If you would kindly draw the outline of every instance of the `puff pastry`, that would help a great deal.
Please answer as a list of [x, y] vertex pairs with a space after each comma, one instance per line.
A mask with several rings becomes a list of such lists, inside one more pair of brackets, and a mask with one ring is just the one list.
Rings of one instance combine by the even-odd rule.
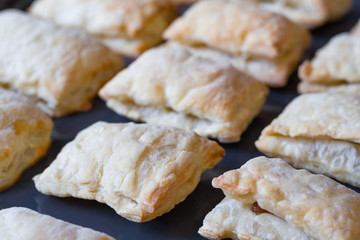
[[0, 191], [1, 191], [9, 187], [15, 183], [25, 169], [34, 164], [42, 157], [45, 155], [50, 144], [50, 137], [53, 126], [52, 120], [36, 106], [36, 103], [27, 98], [16, 93], [6, 90], [0, 88]]
[[213, 179], [212, 183], [214, 187], [222, 189], [227, 197], [220, 203], [205, 217], [203, 225], [199, 230], [200, 234], [211, 239], [231, 238], [245, 240], [249, 239], [280, 240], [351, 240], [360, 239], [360, 230], [359, 226], [360, 220], [360, 195], [352, 190], [323, 175], [316, 175], [304, 170], [296, 170], [281, 159], [268, 159], [264, 157], [259, 157], [249, 161], [239, 169], [230, 171], [217, 178]]
[[76, 29], [65, 28], [57, 26], [50, 22], [37, 18], [16, 10], [7, 10], [0, 13], [0, 36], [7, 36], [0, 39], [0, 85], [14, 89], [28, 95], [37, 97], [41, 108], [52, 116], [57, 117], [65, 115], [72, 112], [88, 110], [91, 106], [91, 101], [100, 87], [114, 75], [122, 67], [123, 63], [116, 53], [112, 52], [99, 41]]
[[318, 27], [324, 24], [329, 21], [333, 21], [338, 19], [347, 13], [350, 9], [352, 5], [352, 0], [270, 0], [272, 1], [264, 0], [235, 0], [238, 1], [250, 1], [254, 3], [259, 5], [263, 9], [278, 13], [283, 15], [294, 22], [303, 26], [307, 28], [313, 28]]
[[335, 92], [350, 93], [359, 95], [360, 91], [360, 35], [356, 27], [352, 33], [342, 33], [332, 38], [329, 43], [317, 51], [315, 58], [311, 61], [306, 61], [299, 67], [299, 76], [302, 81], [297, 88], [300, 93], [319, 92]]
[[198, 56], [188, 49], [178, 45], [169, 45], [147, 51], [126, 69], [120, 73], [100, 90], [100, 96], [107, 101], [107, 105], [118, 113], [136, 120], [141, 120], [151, 123], [171, 126], [193, 130], [201, 135], [216, 138], [223, 142], [232, 142], [240, 140], [240, 136], [260, 110], [266, 99], [269, 90], [265, 85], [238, 71], [227, 63]]
[[281, 157], [292, 165], [298, 168], [306, 168], [313, 172], [324, 174], [355, 186], [360, 187], [360, 120], [360, 97], [349, 94], [348, 95], [337, 93], [315, 93], [302, 95], [297, 98], [286, 107], [283, 113], [268, 126], [263, 130], [259, 139], [256, 143], [257, 148], [262, 152], [270, 156]]
[[136, 56], [145, 50], [157, 44], [162, 40], [161, 35], [164, 30], [177, 15], [176, 7], [170, 1], [148, 0], [47, 0], [37, 0], [32, 6], [30, 10], [32, 14], [52, 20], [62, 25], [79, 28], [99, 38], [104, 40], [104, 43], [116, 51], [131, 56]]
[[223, 52], [233, 59], [232, 64], [237, 68], [244, 71], [271, 86], [278, 87], [286, 85], [289, 76], [297, 64], [301, 56], [304, 49], [309, 45], [311, 36], [308, 31], [280, 15], [263, 10], [254, 4], [240, 1], [222, 0], [213, 0], [211, 1], [201, 1], [195, 4], [181, 17], [174, 21], [164, 33], [164, 38], [194, 47], [206, 47]]
[[115, 239], [103, 233], [69, 223], [52, 217], [47, 215], [44, 215], [29, 209], [21, 207], [13, 207], [6, 209], [0, 210], [0, 234], [2, 239], [11, 240], [50, 240], [48, 239], [57, 240], [113, 240]]
[[36, 188], [42, 193], [64, 197], [71, 196], [86, 199], [94, 199], [110, 206], [120, 215], [130, 220], [138, 222], [148, 221], [169, 211], [177, 204], [182, 201], [193, 191], [200, 180], [200, 175], [204, 170], [214, 167], [223, 157], [225, 152], [217, 143], [199, 136], [191, 131], [153, 125], [127, 123], [129, 124], [111, 124], [99, 122], [78, 133], [76, 139], [65, 146], [52, 164], [41, 174], [34, 177]]

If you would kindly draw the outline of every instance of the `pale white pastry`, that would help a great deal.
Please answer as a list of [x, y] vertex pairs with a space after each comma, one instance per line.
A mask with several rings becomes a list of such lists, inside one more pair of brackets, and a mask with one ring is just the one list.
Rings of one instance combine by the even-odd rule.
[[8, 87], [39, 99], [39, 106], [52, 116], [57, 117], [74, 112], [87, 110], [92, 107], [91, 100], [96, 95], [99, 88], [114, 75], [124, 65], [120, 57], [105, 46], [98, 40], [76, 29], [60, 27], [50, 22], [27, 14], [17, 10], [6, 10], [0, 12], [0, 56], [0, 86]]
[[36, 163], [39, 159], [45, 155], [50, 145], [50, 137], [53, 126], [52, 120], [35, 105], [37, 104], [30, 99], [12, 91], [5, 90], [0, 88], [0, 191], [8, 188], [16, 182], [24, 170]]
[[162, 40], [161, 35], [165, 29], [177, 15], [176, 7], [169, 1], [163, 0], [66, 0], [36, 0], [30, 8], [30, 13], [45, 18], [52, 20], [61, 25], [79, 28], [103, 40], [110, 47], [117, 52], [132, 56], [136, 56], [147, 49], [157, 44]]
[[14, 207], [0, 210], [0, 233], [1, 239], [12, 240], [85, 240], [113, 240], [115, 239], [103, 233], [94, 230], [69, 223], [37, 212], [23, 207]]
[[360, 97], [355, 95], [332, 92], [330, 93], [319, 93], [305, 94], [298, 97], [290, 103], [280, 115], [268, 126], [263, 130], [259, 139], [256, 143], [257, 148], [266, 155], [280, 157], [292, 165], [298, 168], [305, 168], [317, 173], [325, 174], [338, 180], [344, 182], [360, 187]]
[[358, 32], [356, 27], [352, 33], [343, 33], [335, 36], [323, 47], [317, 51], [314, 59], [310, 61], [306, 61], [299, 67], [299, 76], [302, 81], [299, 85], [298, 89], [300, 93], [317, 92], [322, 92], [326, 91], [359, 94], [360, 82], [360, 35], [356, 33]]
[[93, 199], [106, 204], [113, 208], [118, 214], [132, 221], [141, 222], [148, 221], [169, 211], [177, 204], [185, 199], [195, 188], [200, 180], [201, 173], [207, 169], [214, 167], [223, 157], [226, 152], [215, 142], [199, 136], [191, 131], [161, 126], [142, 124], [113, 124], [98, 122], [78, 134], [75, 139], [64, 147], [50, 166], [41, 174], [34, 177], [35, 185], [40, 192], [61, 197], [71, 196], [86, 199]]
[[210, 1], [201, 1], [195, 4], [187, 10], [183, 16], [174, 21], [164, 33], [164, 38], [168, 40], [175, 41], [187, 45], [200, 48], [205, 47], [222, 52], [230, 57], [234, 59], [232, 63], [235, 67], [253, 76], [271, 86], [276, 87], [280, 87], [286, 85], [289, 76], [296, 66], [302, 55], [303, 50], [309, 46], [311, 37], [308, 31], [278, 14], [267, 11], [253, 4], [248, 2], [225, 0], [212, 0]]
[[328, 22], [336, 20], [340, 18], [346, 14], [350, 9], [352, 5], [352, 0], [274, 0], [270, 1], [266, 0], [233, 0], [236, 1], [250, 1], [254, 3], [259, 5], [263, 9], [281, 14], [285, 16], [296, 23], [301, 25], [307, 28], [314, 28], [323, 25]]
[[210, 239], [230, 238], [244, 240], [252, 239], [259, 240], [347, 240], [360, 239], [360, 195], [354, 191], [325, 176], [310, 173], [306, 170], [296, 170], [281, 159], [270, 159], [263, 157], [259, 157], [250, 160], [239, 169], [226, 172], [221, 176], [213, 179], [212, 183], [214, 187], [222, 189], [227, 197], [220, 203], [205, 217], [203, 225], [199, 230], [200, 234]]
[[266, 99], [269, 90], [264, 84], [238, 71], [228, 63], [215, 59], [211, 59], [199, 56], [189, 49], [178, 45], [170, 45], [149, 50], [141, 56], [126, 69], [121, 72], [100, 90], [100, 96], [106, 100], [108, 106], [120, 114], [136, 120], [142, 120], [149, 123], [171, 126], [192, 130], [201, 135], [219, 139], [222, 142], [232, 142], [240, 140], [240, 136], [260, 110]]

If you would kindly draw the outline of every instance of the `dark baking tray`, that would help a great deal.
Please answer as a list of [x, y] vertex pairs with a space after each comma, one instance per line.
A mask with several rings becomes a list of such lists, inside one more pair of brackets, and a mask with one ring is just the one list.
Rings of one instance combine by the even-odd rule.
[[[223, 197], [222, 191], [212, 188], [211, 183], [212, 178], [220, 175], [227, 170], [238, 168], [248, 160], [262, 154], [256, 150], [254, 144], [263, 128], [269, 124], [297, 94], [296, 87], [299, 81], [295, 73], [290, 79], [288, 86], [278, 89], [272, 89], [265, 105], [260, 113], [242, 136], [242, 140], [238, 143], [232, 144], [222, 144], [226, 151], [226, 158], [213, 169], [204, 173], [198, 186], [192, 194], [183, 202], [179, 204], [170, 212], [149, 222], [143, 223], [133, 223], [116, 214], [114, 210], [104, 204], [93, 201], [70, 198], [61, 198], [43, 195], [35, 189], [32, 177], [42, 172], [54, 159], [64, 145], [73, 139], [79, 131], [98, 121], [117, 122], [129, 122], [129, 119], [122, 117], [107, 109], [103, 101], [95, 99], [93, 110], [84, 113], [74, 114], [70, 116], [55, 120], [55, 126], [52, 136], [53, 142], [50, 150], [45, 158], [24, 173], [21, 178], [12, 188], [0, 193], [0, 209], [16, 206], [21, 206], [33, 209], [41, 213], [50, 215], [59, 219], [107, 233], [117, 239], [154, 239], [158, 240], [165, 239], [169, 240], [186, 239], [204, 239], [197, 232], [205, 216]], [[338, 33], [350, 30], [360, 17], [360, 1], [354, 0], [354, 8], [343, 19], [312, 31], [314, 37], [311, 48], [304, 55], [304, 60], [313, 57], [315, 50], [322, 46], [333, 36]], [[32, 2], [28, 0], [22, 1], [0, 1], [0, 9], [11, 7], [25, 9]], [[352, 188], [359, 193], [360, 189]], [[132, 61], [127, 59], [128, 63]]]

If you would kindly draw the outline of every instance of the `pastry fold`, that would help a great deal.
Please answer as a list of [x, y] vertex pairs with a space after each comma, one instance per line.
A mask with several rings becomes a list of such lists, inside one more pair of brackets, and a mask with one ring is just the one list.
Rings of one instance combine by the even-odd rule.
[[260, 137], [256, 143], [256, 147], [262, 152], [269, 156], [281, 157], [292, 165], [298, 168], [306, 168], [313, 172], [324, 174], [343, 182], [351, 184], [360, 188], [360, 165], [359, 161], [360, 157], [360, 98], [354, 95], [348, 95], [337, 93], [313, 93], [299, 96], [289, 104], [281, 114], [268, 126], [263, 130]]
[[194, 47], [207, 47], [222, 52], [235, 60], [232, 63], [235, 67], [246, 72], [271, 86], [278, 87], [286, 85], [289, 76], [299, 61], [303, 51], [310, 43], [310, 36], [309, 32], [298, 25], [288, 20], [282, 16], [262, 9], [254, 4], [240, 1], [222, 0], [214, 0], [210, 1], [202, 1], [193, 5], [183, 16], [174, 21], [164, 33], [164, 38], [173, 41]]
[[30, 13], [56, 22], [61, 25], [79, 28], [103, 40], [105, 44], [120, 53], [131, 56], [137, 56], [144, 51], [162, 41], [161, 35], [165, 29], [177, 15], [176, 7], [169, 1], [147, 0], [60, 0], [36, 0], [30, 8]]
[[325, 176], [313, 174], [305, 170], [296, 170], [281, 159], [270, 159], [263, 157], [251, 159], [239, 169], [226, 172], [220, 177], [213, 179], [212, 183], [214, 187], [222, 189], [227, 197], [220, 203], [205, 217], [203, 226], [199, 230], [200, 234], [211, 239], [219, 239], [230, 237], [234, 239], [293, 240], [303, 239], [310, 240], [351, 240], [360, 238], [360, 231], [359, 227], [360, 219], [360, 195], [344, 186]]
[[270, 1], [266, 0], [233, 0], [236, 1], [249, 1], [258, 4], [262, 8], [266, 10], [278, 13], [283, 15], [294, 22], [303, 26], [307, 28], [314, 28], [323, 25], [327, 22], [336, 20], [340, 18], [346, 14], [350, 9], [352, 5], [352, 0], [284, 0], [274, 0]]
[[310, 61], [306, 61], [299, 67], [299, 76], [302, 81], [297, 88], [300, 93], [319, 92], [335, 92], [350, 93], [359, 95], [360, 87], [360, 36], [356, 27], [352, 33], [345, 33], [339, 34], [334, 37], [323, 47], [317, 51], [314, 59]]
[[39, 99], [39, 106], [51, 116], [58, 117], [75, 112], [88, 110], [92, 105], [91, 101], [103, 84], [116, 74], [123, 65], [121, 58], [111, 51], [99, 41], [79, 30], [61, 27], [47, 21], [16, 10], [6, 10], [0, 12], [0, 36], [5, 36], [0, 38], [0, 85], [11, 88]]
[[201, 172], [213, 167], [222, 159], [225, 154], [224, 150], [215, 142], [199, 136], [191, 131], [159, 126], [143, 124], [110, 124], [102, 122], [98, 122], [78, 134], [75, 139], [64, 147], [50, 166], [41, 174], [34, 177], [36, 187], [41, 193], [63, 197], [71, 196], [86, 199], [93, 199], [106, 204], [113, 208], [118, 214], [132, 221], [141, 222], [148, 221], [169, 211], [177, 204], [185, 199], [195, 188], [200, 180]]
[[94, 230], [69, 223], [52, 217], [47, 215], [44, 215], [29, 209], [21, 207], [14, 207], [6, 209], [0, 210], [0, 235], [2, 239], [11, 240], [50, 240], [48, 239], [57, 240], [113, 240], [115, 239], [103, 233]]
[[116, 76], [100, 90], [100, 96], [106, 100], [108, 106], [117, 112], [132, 119], [145, 121], [154, 124], [160, 124], [193, 130], [201, 135], [216, 138], [223, 142], [232, 142], [240, 140], [240, 136], [260, 110], [266, 99], [269, 90], [264, 84], [238, 71], [229, 64], [218, 60], [205, 58], [195, 54], [190, 50], [178, 45], [170, 45], [149, 50], [141, 56], [126, 69]]
[[35, 105], [37, 104], [30, 99], [14, 92], [6, 90], [0, 88], [0, 191], [8, 188], [16, 182], [20, 176], [27, 168], [36, 163], [39, 159], [45, 155], [50, 145], [51, 140], [50, 137], [53, 126], [52, 120]]

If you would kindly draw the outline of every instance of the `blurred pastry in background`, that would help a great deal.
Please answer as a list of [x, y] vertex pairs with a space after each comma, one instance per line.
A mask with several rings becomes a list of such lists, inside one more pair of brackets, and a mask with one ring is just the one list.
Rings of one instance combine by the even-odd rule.
[[239, 169], [229, 171], [212, 180], [212, 185], [216, 188], [220, 188], [226, 196], [205, 218], [202, 226], [199, 231], [201, 235], [210, 239], [221, 239], [230, 238], [238, 240], [252, 239], [303, 240], [326, 240], [333, 239], [352, 240], [360, 238], [360, 231], [359, 227], [360, 221], [360, 195], [354, 191], [325, 176], [311, 173], [305, 170], [296, 170], [281, 159], [270, 159], [263, 157], [259, 157], [250, 160]]
[[42, 158], [46, 154], [51, 142], [50, 138], [53, 126], [52, 120], [36, 106], [35, 102], [28, 98], [12, 91], [7, 90], [0, 88], [0, 174], [0, 191], [4, 190], [12, 186], [20, 177], [23, 172]]
[[256, 147], [262, 152], [271, 157], [279, 157], [285, 160], [290, 164], [297, 168], [304, 168], [316, 173], [320, 173], [334, 178], [342, 182], [350, 184], [360, 188], [360, 96], [350, 94], [332, 93], [312, 93], [301, 95], [292, 101], [278, 117], [272, 121], [272, 123], [263, 130], [260, 137], [256, 143]]
[[124, 115], [134, 120], [140, 120], [150, 123], [170, 126], [192, 130], [201, 135], [217, 139], [221, 142], [238, 142], [242, 133], [260, 111], [268, 93], [268, 88], [264, 84], [237, 70], [230, 64], [225, 61], [199, 56], [190, 49], [179, 45], [173, 44], [150, 49], [133, 62], [129, 67], [122, 71], [100, 90], [99, 94], [106, 102], [109, 107], [119, 114]]
[[177, 15], [176, 7], [169, 1], [163, 0], [86, 0], [36, 0], [29, 9], [30, 13], [53, 21], [61, 25], [78, 28], [83, 30], [104, 41], [105, 44], [114, 50], [122, 54], [135, 57], [147, 49], [152, 47], [162, 41], [162, 33]]
[[328, 22], [331, 22], [337, 20], [342, 17], [351, 9], [352, 5], [352, 0], [285, 0], [287, 1], [281, 0], [232, 0], [241, 2], [248, 1], [258, 5], [263, 9], [281, 14], [285, 16], [289, 19], [298, 24], [310, 29], [322, 26]]
[[239, 1], [223, 0], [211, 0], [209, 1], [201, 1], [193, 5], [187, 10], [183, 16], [174, 21], [164, 33], [164, 38], [170, 41], [175, 41], [196, 48], [207, 48], [221, 52], [228, 55], [233, 65], [240, 70], [245, 72], [272, 87], [281, 87], [286, 85], [289, 77], [297, 65], [303, 53], [304, 49], [309, 46], [311, 38], [309, 32], [302, 27], [290, 21], [286, 18], [278, 14], [267, 11], [251, 3]]
[[307, 60], [299, 67], [299, 77], [301, 80], [297, 90], [301, 93], [320, 92], [338, 92], [355, 94], [360, 96], [360, 22], [355, 27], [352, 32], [339, 34], [332, 38], [329, 43], [328, 43], [317, 51], [315, 57], [311, 61]]
[[59, 117], [76, 112], [89, 110], [92, 105], [92, 100], [104, 83], [113, 77], [123, 66], [123, 61], [119, 56], [104, 45], [97, 39], [77, 29], [61, 27], [47, 20], [41, 19], [17, 10], [5, 10], [0, 12], [0, 56], [0, 86], [13, 89], [27, 95], [32, 96], [38, 99], [38, 104], [45, 112], [54, 117]]
[[40, 240], [50, 239], [55, 240], [64, 240], [66, 239], [71, 240], [115, 240], [115, 239], [103, 233], [87, 228], [83, 227], [60, 220], [47, 215], [41, 214], [35, 211], [21, 207], [14, 207], [0, 210], [0, 234], [2, 239], [11, 240], [27, 239]]
[[66, 197], [70, 196], [102, 202], [110, 206], [120, 215], [132, 221], [139, 222], [149, 221], [171, 210], [177, 204], [183, 201], [195, 188], [199, 182], [202, 172], [213, 167], [222, 160], [225, 154], [224, 149], [218, 144], [198, 135], [191, 131], [174, 128], [153, 125], [128, 123], [129, 124], [97, 122], [79, 133], [74, 140], [66, 145], [48, 168], [42, 173], [34, 177], [35, 185], [38, 190], [45, 194]]

